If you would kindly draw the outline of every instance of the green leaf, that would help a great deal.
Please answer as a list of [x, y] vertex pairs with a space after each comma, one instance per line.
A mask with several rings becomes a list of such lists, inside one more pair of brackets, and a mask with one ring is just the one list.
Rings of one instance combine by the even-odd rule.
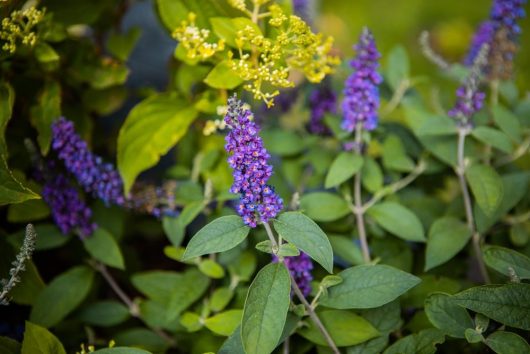
[[329, 241], [326, 235], [315, 222], [303, 214], [298, 212], [286, 212], [281, 214], [277, 220], [274, 220], [274, 226], [276, 230], [281, 236], [311, 257], [330, 273], [333, 273], [333, 252]]
[[147, 297], [163, 304], [169, 303], [172, 292], [176, 290], [183, 277], [184, 274], [170, 271], [148, 271], [146, 272], [136, 273], [131, 277], [131, 281], [135, 288]]
[[155, 165], [163, 155], [181, 139], [187, 131], [189, 126], [197, 116], [197, 111], [185, 101], [170, 94], [156, 94], [141, 102], [132, 109], [120, 130], [118, 141], [118, 168], [124, 183], [124, 190], [127, 194], [138, 174]]
[[459, 280], [437, 275], [424, 274], [420, 276], [421, 282], [420, 284], [412, 289], [403, 296], [401, 303], [403, 307], [408, 307], [423, 308], [425, 301], [430, 294], [436, 292], [441, 292], [450, 294], [454, 294], [461, 290], [462, 286]]
[[347, 203], [342, 198], [335, 194], [323, 192], [316, 192], [303, 195], [300, 201], [300, 209], [313, 220], [324, 222], [337, 220], [349, 214], [350, 210]]
[[482, 314], [496, 321], [509, 326], [526, 330], [530, 330], [530, 284], [520, 283], [511, 283], [504, 285], [487, 285], [468, 289], [453, 296], [457, 304], [471, 310]]
[[467, 244], [471, 237], [471, 233], [467, 225], [455, 218], [451, 217], [442, 217], [434, 222], [430, 227], [426, 250], [425, 271], [427, 271], [448, 261], [461, 251]]
[[125, 269], [123, 256], [118, 244], [113, 236], [103, 228], [99, 227], [94, 231], [92, 235], [83, 240], [84, 246], [88, 253], [97, 260], [109, 266], [120, 269]]
[[398, 136], [394, 135], [390, 135], [384, 142], [383, 145], [382, 160], [383, 164], [387, 169], [396, 171], [401, 172], [408, 172], [414, 169], [414, 163], [412, 159], [407, 156], [405, 149], [402, 142]]
[[502, 105], [498, 104], [492, 107], [493, 118], [497, 126], [513, 140], [519, 143], [521, 140], [521, 136], [522, 128], [517, 116], [516, 116]]
[[290, 302], [291, 279], [289, 273], [283, 263], [271, 263], [260, 270], [256, 276], [249, 289], [245, 303], [241, 328], [241, 333], [244, 350], [248, 353], [259, 354], [268, 354], [272, 352], [277, 345], [282, 334], [282, 330], [284, 326]]
[[465, 173], [466, 177], [476, 201], [481, 210], [488, 216], [492, 216], [492, 215], [500, 204], [503, 196], [503, 184], [501, 178], [491, 166], [475, 164], [467, 168]]
[[342, 283], [329, 289], [328, 294], [323, 296], [320, 303], [325, 306], [340, 309], [349, 309], [354, 308], [358, 309], [379, 307], [392, 301], [418, 284], [421, 280], [415, 276], [387, 265], [359, 265], [347, 269], [337, 274], [343, 279]]
[[162, 219], [162, 225], [164, 232], [174, 247], [180, 247], [185, 235], [185, 228], [178, 217], [174, 217], [164, 216]]
[[359, 171], [363, 165], [363, 159], [360, 155], [349, 152], [341, 152], [333, 162], [326, 177], [325, 182], [325, 188], [329, 188], [337, 186], [346, 181]]
[[33, 323], [26, 321], [25, 326], [24, 338], [22, 344], [21, 354], [67, 354], [62, 344], [53, 334], [46, 329]]
[[88, 294], [92, 286], [94, 276], [94, 272], [89, 268], [85, 266], [77, 266], [61, 274], [52, 280], [52, 281], [39, 295], [32, 309], [30, 316], [30, 321], [48, 328], [58, 324], [70, 313], [77, 308]]
[[138, 327], [136, 328], [130, 328], [116, 334], [113, 337], [115, 341], [118, 346], [122, 346], [139, 347], [153, 353], [164, 353], [168, 347], [168, 343], [159, 335], [153, 331], [142, 327]]
[[445, 336], [442, 331], [432, 328], [423, 330], [416, 334], [412, 334], [402, 338], [386, 349], [383, 354], [434, 354], [437, 350], [436, 345], [445, 342]]
[[362, 168], [362, 183], [365, 188], [370, 192], [374, 193], [380, 190], [383, 186], [383, 174], [379, 165], [372, 157], [364, 156], [364, 162]]
[[[338, 347], [350, 346], [361, 343], [378, 336], [379, 332], [366, 320], [350, 311], [338, 310], [322, 310], [317, 314], [325, 327]], [[319, 345], [327, 346], [327, 342], [319, 330], [312, 321], [309, 321], [307, 327], [303, 327], [296, 332], [308, 340]]]
[[521, 337], [515, 333], [503, 331], [497, 331], [486, 337], [485, 344], [496, 353], [501, 354], [513, 354], [530, 353], [530, 347], [526, 341]]
[[189, 10], [186, 6], [182, 0], [156, 0], [157, 9], [162, 23], [171, 34], [176, 28], [180, 26], [182, 21], [187, 19], [187, 17]]
[[405, 240], [419, 242], [425, 242], [424, 230], [420, 220], [418, 218], [412, 211], [397, 203], [393, 202], [382, 202], [382, 203], [375, 205], [367, 210], [367, 214], [374, 219], [382, 227], [387, 231]]
[[233, 248], [245, 240], [250, 230], [244, 223], [240, 217], [235, 215], [221, 217], [204, 226], [197, 234], [195, 234], [188, 244], [182, 259], [186, 260], [206, 254], [222, 252]]
[[[234, 48], [238, 48], [235, 40], [237, 36], [237, 32], [244, 29], [249, 26], [255, 31], [257, 35], [261, 35], [261, 31], [259, 27], [252, 21], [248, 18], [242, 17], [231, 18], [225, 17], [215, 17], [209, 19], [212, 26], [213, 30], [218, 37], [224, 40], [230, 46]], [[249, 50], [251, 49], [249, 44], [246, 42], [242, 49]]]
[[92, 353], [94, 354], [152, 354], [152, 353], [145, 350], [131, 347], [114, 347], [112, 348], [106, 348], [97, 350]]
[[21, 350], [21, 344], [13, 339], [12, 339], [8, 337], [0, 336], [0, 352], [6, 354], [20, 354]]
[[171, 321], [178, 317], [178, 315], [201, 297], [207, 289], [210, 283], [209, 279], [195, 269], [191, 269], [183, 273], [178, 283], [175, 284], [170, 294], [167, 310], [167, 320]]
[[464, 332], [465, 338], [468, 342], [469, 343], [473, 344], [482, 342], [484, 339], [483, 335], [475, 329], [471, 328], [466, 328]]
[[228, 304], [234, 296], [234, 292], [231, 288], [227, 287], [220, 287], [215, 290], [210, 298], [210, 307], [212, 311], [218, 312], [223, 310]]
[[303, 139], [297, 134], [291, 131], [285, 130], [269, 130], [265, 131], [262, 131], [261, 134], [264, 144], [266, 148], [270, 153], [275, 154], [281, 156], [290, 156], [298, 154], [305, 149], [305, 144]]
[[60, 58], [56, 51], [48, 44], [46, 42], [42, 41], [38, 41], [37, 45], [35, 47], [35, 56], [37, 60], [41, 63], [48, 63], [57, 62]]
[[510, 154], [513, 150], [513, 146], [511, 141], [509, 137], [504, 133], [498, 130], [489, 127], [481, 126], [473, 129], [472, 134], [476, 139], [487, 145], [490, 145], [506, 153]]
[[241, 333], [241, 327], [237, 327], [234, 332], [223, 344], [219, 349], [218, 354], [246, 354], [243, 348]]
[[199, 263], [198, 269], [204, 274], [211, 278], [218, 279], [219, 279], [223, 278], [225, 274], [224, 270], [218, 263], [211, 259], [205, 259]]
[[133, 27], [124, 34], [113, 32], [109, 35], [107, 42], [107, 48], [111, 54], [122, 61], [126, 61], [140, 37], [141, 35], [141, 29], [137, 27]]
[[511, 269], [514, 271], [518, 278], [523, 279], [530, 279], [530, 258], [523, 254], [510, 249], [498, 246], [486, 246], [483, 250], [484, 260], [489, 267], [507, 276], [511, 275]]
[[390, 52], [387, 57], [386, 77], [392, 89], [396, 90], [399, 86], [402, 81], [409, 78], [410, 74], [410, 67], [409, 58], [406, 49], [402, 46], [397, 44]]
[[111, 327], [122, 323], [130, 317], [128, 308], [119, 302], [110, 300], [106, 300], [102, 301], [96, 302], [85, 307], [80, 311], [79, 316], [80, 320], [91, 325], [105, 327]]
[[453, 299], [449, 294], [441, 293], [431, 293], [425, 301], [425, 312], [430, 322], [437, 328], [443, 331], [452, 337], [461, 338], [465, 338], [465, 330], [469, 328], [475, 328], [474, 324], [468, 312], [464, 308], [457, 305]]
[[454, 120], [450, 118], [446, 115], [431, 115], [426, 121], [422, 123], [416, 131], [416, 134], [420, 136], [435, 136], [454, 135], [457, 133], [456, 126]]
[[243, 311], [236, 309], [234, 310], [229, 310], [218, 314], [205, 320], [204, 321], [204, 325], [211, 331], [217, 334], [224, 336], [230, 336], [240, 324], [241, 322]]
[[6, 82], [2, 81], [0, 84], [0, 156], [7, 158], [7, 147], [5, 139], [5, 134], [8, 122], [11, 119], [13, 106], [15, 98], [15, 92], [10, 84]]
[[220, 62], [212, 69], [204, 80], [205, 83], [211, 87], [219, 89], [233, 89], [240, 85], [243, 81], [236, 72], [233, 71], [230, 66], [228, 61], [225, 60]]
[[356, 245], [352, 239], [341, 236], [335, 235], [330, 235], [329, 238], [334, 254], [352, 265], [357, 265], [365, 263], [360, 248]]
[[0, 155], [0, 206], [3, 205], [16, 203], [20, 203], [27, 200], [34, 199], [40, 199], [39, 195], [35, 193], [16, 179], [13, 174], [9, 169], [4, 155]]

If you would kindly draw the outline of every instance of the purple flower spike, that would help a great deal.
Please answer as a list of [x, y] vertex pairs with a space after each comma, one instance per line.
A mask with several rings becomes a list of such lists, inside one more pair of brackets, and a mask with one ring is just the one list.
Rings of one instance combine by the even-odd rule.
[[283, 201], [274, 191], [273, 187], [266, 183], [272, 174], [272, 166], [267, 163], [270, 156], [264, 147], [263, 142], [259, 135], [259, 128], [253, 120], [252, 112], [244, 107], [242, 103], [235, 95], [228, 100], [228, 111], [225, 117], [225, 121], [230, 130], [226, 138], [225, 148], [229, 155], [228, 162], [233, 171], [234, 182], [231, 188], [231, 192], [240, 194], [240, 200], [237, 211], [247, 226], [256, 227], [259, 222], [265, 223], [279, 213], [283, 207]]
[[322, 123], [326, 113], [331, 113], [335, 114], [337, 111], [337, 96], [328, 83], [324, 83], [314, 90], [310, 95], [309, 100], [309, 104], [311, 111], [309, 127], [309, 131], [314, 134], [324, 135], [329, 133], [329, 129]]
[[[313, 279], [311, 272], [313, 268], [313, 264], [311, 258], [305, 253], [301, 252], [300, 255], [292, 257], [285, 257], [284, 262], [286, 266], [290, 273], [293, 277], [304, 296], [308, 296], [311, 292], [311, 282]], [[278, 258], [273, 255], [273, 262], [277, 262]]]
[[351, 61], [350, 64], [354, 71], [345, 82], [344, 97], [342, 104], [343, 116], [342, 129], [351, 132], [355, 129], [358, 123], [362, 123], [364, 129], [369, 130], [375, 129], [378, 123], [379, 93], [378, 85], [382, 82], [382, 77], [377, 71], [379, 65], [378, 60], [381, 56], [377, 49], [373, 35], [366, 27], [361, 34], [359, 42], [354, 48], [357, 53], [356, 58]]
[[517, 21], [525, 16], [524, 4], [526, 3], [526, 0], [494, 0], [490, 14], [490, 19], [495, 23], [497, 31], [501, 27], [506, 28], [509, 34], [508, 37], [513, 40], [521, 33], [521, 29]]
[[90, 236], [96, 227], [95, 223], [91, 222], [92, 211], [79, 196], [77, 189], [71, 185], [67, 177], [62, 174], [58, 174], [46, 181], [42, 191], [42, 195], [44, 200], [50, 207], [52, 214], [55, 223], [63, 234], [67, 234], [76, 229], [81, 237], [85, 237]]
[[76, 134], [73, 122], [67, 120], [61, 117], [52, 124], [52, 147], [64, 164], [67, 170], [75, 176], [79, 184], [83, 187], [85, 191], [100, 199], [107, 204], [113, 203], [119, 205], [124, 205], [125, 199], [122, 190], [122, 180], [112, 164], [103, 162], [102, 158], [92, 153], [89, 149], [86, 142], [82, 140], [80, 136]]
[[315, 0], [292, 0], [293, 10], [294, 14], [298, 16], [303, 19], [303, 20], [309, 24], [311, 24], [312, 20], [312, 12], [313, 2]]
[[479, 27], [472, 40], [472, 43], [468, 54], [464, 62], [465, 66], [471, 66], [483, 45], [486, 43], [491, 45], [494, 38], [495, 32], [495, 24], [491, 21], [484, 21]]

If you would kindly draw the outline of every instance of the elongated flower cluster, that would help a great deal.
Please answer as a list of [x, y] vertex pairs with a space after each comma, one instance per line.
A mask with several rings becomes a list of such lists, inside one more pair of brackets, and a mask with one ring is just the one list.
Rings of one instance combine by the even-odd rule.
[[457, 98], [455, 105], [448, 113], [448, 115], [456, 120], [459, 125], [464, 126], [468, 126], [472, 125], [471, 117], [481, 109], [485, 98], [485, 94], [479, 90], [480, 81], [483, 71], [483, 69], [487, 62], [487, 57], [489, 48], [486, 44], [480, 50], [471, 68], [471, 72], [465, 80], [462, 86], [459, 87], [456, 92]]
[[309, 126], [309, 131], [314, 134], [324, 135], [328, 133], [329, 129], [324, 125], [323, 120], [326, 113], [336, 113], [337, 109], [337, 96], [328, 83], [324, 83], [310, 93], [309, 104], [311, 110]]
[[312, 10], [314, 0], [292, 0], [293, 10], [294, 14], [298, 16], [303, 19], [306, 23], [311, 24], [312, 22]]
[[242, 102], [234, 96], [228, 99], [228, 110], [225, 117], [225, 121], [230, 131], [226, 137], [225, 149], [229, 154], [228, 162], [233, 171], [234, 182], [231, 188], [231, 193], [237, 193], [241, 195], [237, 211], [247, 226], [256, 227], [259, 222], [266, 222], [277, 215], [283, 207], [283, 201], [274, 191], [273, 187], [266, 184], [273, 171], [272, 166], [267, 163], [270, 156], [264, 147], [263, 142], [259, 135], [259, 128], [253, 120], [252, 113], [249, 109], [245, 109]]
[[122, 180], [112, 164], [103, 162], [102, 158], [92, 153], [89, 149], [87, 144], [75, 131], [73, 122], [67, 120], [61, 117], [52, 126], [52, 147], [64, 164], [67, 170], [75, 176], [79, 184], [83, 187], [85, 191], [100, 199], [107, 204], [111, 204], [124, 205], [125, 199], [122, 190]]
[[377, 71], [379, 65], [378, 61], [380, 54], [377, 49], [373, 35], [366, 27], [361, 34], [359, 42], [354, 48], [357, 53], [356, 58], [349, 63], [355, 72], [345, 81], [344, 98], [342, 104], [343, 115], [342, 129], [351, 132], [356, 128], [357, 124], [362, 124], [364, 129], [368, 130], [372, 130], [376, 128], [378, 121], [378, 110], [380, 102], [378, 85], [382, 82], [382, 77]]
[[472, 65], [480, 49], [484, 44], [488, 44], [491, 49], [489, 55], [489, 65], [486, 69], [491, 79], [507, 79], [511, 77], [513, 60], [515, 54], [517, 50], [517, 44], [518, 38], [521, 32], [521, 28], [518, 21], [525, 16], [524, 5], [527, 0], [494, 0], [491, 8], [489, 20], [483, 22], [479, 27], [474, 37], [468, 54], [464, 63], [469, 66]]
[[42, 196], [44, 200], [50, 207], [53, 219], [55, 223], [63, 234], [67, 234], [72, 231], [76, 231], [83, 238], [91, 235], [97, 225], [91, 221], [92, 215], [92, 211], [80, 197], [77, 189], [72, 185], [67, 177], [63, 174], [59, 173], [48, 180], [45, 184], [42, 191]]
[[[284, 263], [289, 271], [293, 277], [304, 296], [308, 296], [311, 292], [312, 288], [311, 286], [311, 282], [313, 279], [311, 272], [314, 266], [310, 257], [301, 251], [300, 255], [292, 257], [284, 257]], [[273, 262], [277, 262], [278, 258], [275, 256], [273, 256]]]

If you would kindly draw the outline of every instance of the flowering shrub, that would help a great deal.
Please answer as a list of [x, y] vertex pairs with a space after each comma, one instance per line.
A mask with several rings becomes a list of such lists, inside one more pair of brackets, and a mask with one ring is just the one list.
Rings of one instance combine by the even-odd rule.
[[[445, 56], [435, 35], [412, 33], [430, 66], [430, 77], [420, 76], [402, 45], [388, 49], [377, 32], [360, 23], [350, 50], [341, 53], [319, 17], [319, 3], [309, 0], [159, 0], [147, 2], [81, 0], [72, 1], [1, 1], [0, 56], [0, 202], [3, 220], [0, 241], [0, 354], [123, 353], [346, 353], [350, 354], [479, 353], [530, 353], [530, 192], [530, 98], [526, 79], [520, 76], [518, 57], [523, 41], [526, 0], [492, 0], [488, 17], [482, 21], [460, 57]], [[134, 61], [162, 42], [168, 49], [166, 87], [150, 80], [159, 67]], [[157, 16], [140, 29], [129, 25], [137, 15], [145, 20], [153, 8]], [[136, 70], [149, 73], [138, 80]]]

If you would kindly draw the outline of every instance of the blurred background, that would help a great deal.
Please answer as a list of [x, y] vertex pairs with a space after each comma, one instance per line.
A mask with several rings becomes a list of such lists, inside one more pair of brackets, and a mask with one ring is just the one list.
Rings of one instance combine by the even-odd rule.
[[[316, 6], [321, 15], [316, 22], [317, 28], [326, 34], [334, 36], [338, 47], [346, 58], [353, 56], [352, 44], [356, 42], [362, 27], [367, 26], [373, 31], [383, 56], [396, 44], [402, 44], [407, 48], [412, 63], [411, 67], [413, 76], [433, 74], [433, 65], [424, 58], [417, 40], [423, 30], [428, 30], [431, 34], [431, 39], [434, 49], [450, 61], [461, 61], [465, 55], [474, 32], [479, 23], [488, 18], [492, 0], [445, 0], [441, 1], [409, 0], [321, 0]], [[519, 87], [524, 90], [529, 90], [530, 64], [530, 21], [528, 17], [529, 5], [526, 5], [527, 17], [521, 21], [522, 33], [520, 40], [521, 47], [516, 59], [516, 80]]]

